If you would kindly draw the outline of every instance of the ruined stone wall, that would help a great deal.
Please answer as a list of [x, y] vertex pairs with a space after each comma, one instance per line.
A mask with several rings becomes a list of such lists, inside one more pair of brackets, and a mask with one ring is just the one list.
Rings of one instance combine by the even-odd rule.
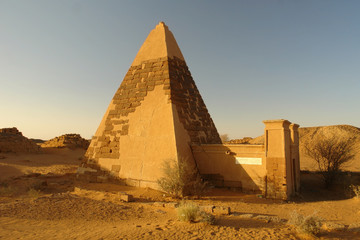
[[268, 198], [287, 200], [300, 191], [300, 178], [298, 129], [299, 125], [293, 124], [286, 120], [281, 119], [277, 120], [270, 120], [264, 121], [265, 127], [265, 144], [261, 145], [241, 144], [210, 144], [192, 145], [193, 154], [200, 172], [205, 179], [211, 182], [216, 186], [223, 186], [240, 188], [245, 191], [260, 191]]
[[[265, 191], [265, 180], [267, 172], [266, 167], [266, 161], [264, 145], [236, 144], [202, 144], [200, 145], [193, 145], [192, 149], [199, 171], [203, 178], [210, 182], [212, 184], [219, 187], [234, 187], [246, 192], [258, 192], [260, 193]], [[236, 160], [240, 158], [248, 158], [248, 163], [240, 163]], [[251, 161], [253, 158], [257, 162]]]
[[221, 141], [216, 129], [196, 86], [186, 65], [185, 61], [175, 58], [164, 57], [156, 59], [144, 61], [139, 65], [131, 66], [119, 88], [115, 94], [110, 105], [109, 110], [105, 117], [105, 128], [94, 136], [86, 154], [89, 159], [108, 158], [116, 159], [120, 157], [120, 146], [119, 141], [122, 136], [128, 135], [128, 131], [131, 126], [129, 122], [128, 115], [134, 112], [141, 104], [149, 92], [154, 90], [155, 86], [162, 85], [165, 95], [168, 95], [168, 103], [175, 104], [181, 122], [187, 130], [193, 144], [206, 143], [220, 143]]
[[32, 153], [36, 153], [40, 151], [40, 147], [34, 142], [23, 136], [21, 132], [16, 128], [15, 127], [13, 128], [6, 128], [0, 129], [0, 152], [2, 153], [6, 153], [10, 152], [15, 153], [19, 152]]
[[80, 134], [65, 134], [47, 141], [42, 144], [41, 143], [41, 147], [46, 148], [48, 147], [61, 148], [65, 147], [70, 148], [80, 148], [87, 149], [89, 145], [89, 141], [81, 137]]
[[[225, 141], [225, 144], [257, 144], [252, 142], [253, 140], [253, 138], [249, 137], [245, 137], [241, 139], [234, 139], [227, 141]], [[260, 143], [259, 145], [261, 145]]]
[[5, 134], [11, 134], [23, 136], [22, 134], [17, 128], [13, 127], [14, 128], [4, 128], [0, 129], [0, 133]]

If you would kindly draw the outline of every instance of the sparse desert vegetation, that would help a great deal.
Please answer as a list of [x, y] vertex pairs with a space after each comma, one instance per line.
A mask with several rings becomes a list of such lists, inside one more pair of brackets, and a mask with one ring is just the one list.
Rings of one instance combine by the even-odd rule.
[[[76, 170], [84, 153], [84, 149], [49, 148], [41, 150], [42, 154], [24, 153], [3, 153], [0, 162], [0, 237], [7, 239], [34, 239], [35, 234], [38, 239], [101, 239], [197, 239], [308, 239], [314, 237], [321, 239], [360, 239], [360, 225], [359, 184], [354, 180], [348, 182], [352, 195], [346, 196], [337, 188], [325, 189], [317, 175], [310, 173], [302, 173], [302, 192], [300, 197], [289, 202], [259, 198], [255, 195], [243, 193], [229, 189], [218, 189], [205, 184], [191, 165], [181, 165], [177, 172], [173, 161], [164, 164], [164, 183], [168, 187], [167, 194], [153, 190], [109, 183], [101, 183], [81, 182], [76, 179]], [[133, 195], [133, 202], [123, 201], [120, 196], [124, 194]], [[196, 182], [200, 183], [199, 194], [195, 194]], [[188, 197], [187, 195], [199, 195], [200, 198]], [[186, 190], [183, 186], [192, 186]]]
[[[5, 37], [1, 37], [0, 138], [0, 239], [97, 239], [152, 239], [183, 240], [222, 239], [267, 240], [360, 239], [360, 128], [348, 125], [306, 127], [316, 124], [359, 124], [360, 83], [358, 79], [360, 2], [320, 1], [202, 1], [153, 2], [147, 1], [5, 1], [0, 2], [1, 31]], [[185, 53], [178, 42], [187, 45]]]
[[208, 213], [201, 209], [198, 205], [193, 202], [181, 202], [179, 206], [177, 208], [177, 212], [178, 218], [180, 221], [191, 222], [205, 222], [210, 224], [214, 224], [215, 222], [215, 216], [210, 213]]
[[168, 160], [163, 162], [163, 174], [164, 176], [157, 180], [158, 184], [163, 191], [176, 198], [181, 198], [185, 196], [194, 196], [199, 197], [203, 195], [206, 191], [207, 183], [202, 180], [194, 164], [189, 163], [186, 159], [181, 158], [177, 161], [173, 160]]
[[[319, 192], [304, 191], [301, 199], [294, 202], [285, 202], [258, 198], [254, 195], [223, 189], [210, 188], [200, 199], [186, 200], [186, 204], [181, 204], [181, 200], [166, 196], [161, 192], [149, 189], [144, 189], [108, 183], [89, 183], [77, 182], [75, 176], [76, 169], [68, 166], [80, 164], [79, 157], [85, 151], [62, 149], [50, 150], [48, 154], [6, 154], [6, 158], [0, 159], [0, 171], [9, 169], [2, 167], [11, 165], [13, 171], [13, 177], [8, 177], [6, 181], [2, 180], [0, 191], [0, 236], [6, 239], [15, 239], [20, 237], [24, 239], [33, 239], [34, 233], [39, 238], [61, 239], [65, 238], [110, 239], [122, 238], [127, 239], [190, 239], [195, 237], [201, 239], [303, 239], [301, 228], [317, 234], [320, 239], [355, 239], [359, 236], [360, 226], [356, 225], [360, 220], [360, 207], [357, 199], [331, 200], [331, 192], [327, 192], [328, 200], [317, 201]], [[309, 217], [297, 217], [300, 223], [292, 225], [285, 224], [292, 221], [290, 215], [295, 209], [300, 216], [311, 216], [316, 209], [317, 215], [326, 223], [331, 223], [335, 221], [342, 231], [330, 229], [331, 225], [325, 230], [321, 228], [319, 234], [314, 226], [318, 226], [316, 221]], [[134, 202], [124, 202], [119, 200], [119, 192], [134, 195]], [[33, 187], [34, 197], [29, 197], [29, 188]], [[232, 212], [220, 211], [229, 207]], [[178, 221], [184, 213], [184, 221]], [[33, 171], [41, 173], [35, 175]]]
[[360, 185], [350, 185], [350, 188], [352, 192], [356, 198], [360, 198]]
[[299, 214], [295, 209], [291, 214], [290, 216], [289, 223], [293, 225], [301, 232], [311, 235], [316, 236], [320, 233], [322, 225], [322, 221], [318, 216], [317, 218], [316, 213], [306, 216]]
[[30, 188], [27, 193], [30, 198], [37, 198], [41, 196], [41, 191], [33, 188]]
[[351, 138], [347, 138], [334, 135], [327, 136], [323, 135], [318, 135], [310, 141], [305, 143], [305, 150], [306, 154], [310, 157], [316, 162], [318, 169], [322, 176], [326, 187], [331, 187], [341, 171], [344, 165], [350, 161], [355, 157], [353, 139]]
[[178, 208], [177, 209], [178, 219], [181, 221], [190, 222], [194, 222], [199, 219], [200, 215], [200, 213], [199, 215], [200, 210], [199, 206], [191, 202], [182, 202]]
[[228, 141], [229, 141], [229, 137], [228, 134], [221, 134], [220, 136], [222, 143], [224, 143]]
[[4, 182], [0, 184], [0, 196], [6, 196], [8, 197], [14, 195], [17, 191], [14, 187], [10, 186], [5, 182]]

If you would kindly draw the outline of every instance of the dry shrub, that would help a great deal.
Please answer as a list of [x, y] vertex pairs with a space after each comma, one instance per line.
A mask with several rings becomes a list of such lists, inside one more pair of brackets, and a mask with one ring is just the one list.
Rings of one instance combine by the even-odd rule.
[[210, 224], [214, 224], [215, 222], [215, 218], [212, 214], [202, 211], [197, 204], [190, 202], [182, 202], [178, 208], [177, 207], [177, 212], [178, 218], [180, 221], [191, 222], [205, 222]]
[[202, 180], [199, 173], [197, 172], [194, 174], [197, 176], [193, 177], [193, 180], [189, 181], [188, 185], [188, 195], [195, 196], [198, 198], [199, 198], [205, 194], [208, 190], [208, 182]]
[[162, 169], [163, 171], [163, 177], [157, 180], [157, 182], [161, 189], [172, 196], [176, 198], [180, 198], [186, 196], [193, 196], [200, 197], [206, 192], [207, 188], [207, 183], [202, 180], [195, 166], [191, 165], [188, 161], [180, 158], [179, 161], [164, 161]]
[[4, 182], [2, 183], [0, 183], [0, 196], [10, 197], [14, 195], [17, 191], [17, 189], [11, 186]]
[[305, 143], [305, 151], [308, 156], [315, 160], [316, 164], [317, 162], [318, 169], [322, 175], [325, 185], [328, 189], [334, 182], [338, 176], [343, 166], [354, 158], [355, 154], [353, 139], [351, 138], [340, 137], [336, 135], [324, 136], [326, 135], [318, 135], [309, 142]]
[[360, 198], [360, 185], [350, 185], [350, 188], [353, 193], [354, 194], [356, 198]]
[[215, 220], [215, 216], [209, 213], [202, 211], [200, 211], [200, 215], [199, 213], [201, 219], [200, 220], [201, 222], [205, 222], [212, 225], [215, 224], [216, 218]]
[[157, 180], [157, 182], [161, 189], [174, 197], [178, 197], [182, 196], [183, 188], [184, 184], [181, 177], [180, 178], [179, 169], [175, 166], [171, 166], [170, 161], [165, 161], [163, 164], [162, 168], [164, 176], [164, 177], [161, 178]]
[[39, 190], [33, 189], [35, 188], [30, 188], [27, 193], [30, 198], [36, 198], [40, 197], [41, 193], [41, 191]]
[[224, 143], [228, 141], [229, 141], [229, 139], [228, 134], [222, 134], [221, 133], [220, 138], [222, 142], [223, 143]]
[[200, 209], [199, 206], [193, 203], [182, 203], [177, 209], [178, 219], [181, 221], [192, 222], [196, 222], [194, 221], [198, 220], [199, 214]]
[[315, 236], [319, 234], [322, 225], [322, 221], [319, 217], [315, 216], [315, 213], [311, 215], [307, 216], [300, 214], [295, 211], [293, 211], [290, 216], [289, 224], [293, 225], [301, 232]]
[[32, 189], [36, 190], [40, 190], [40, 191], [45, 189], [47, 185], [47, 182], [39, 179], [35, 179], [30, 181], [26, 184], [28, 190]]

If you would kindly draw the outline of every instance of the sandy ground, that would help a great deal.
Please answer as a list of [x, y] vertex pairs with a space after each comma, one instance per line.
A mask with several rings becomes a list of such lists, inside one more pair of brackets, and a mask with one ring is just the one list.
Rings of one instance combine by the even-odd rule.
[[[241, 193], [223, 189], [211, 189], [201, 200], [186, 200], [195, 202], [201, 206], [213, 205], [231, 207], [231, 215], [216, 215], [216, 224], [212, 225], [204, 223], [185, 223], [177, 220], [176, 209], [172, 204], [163, 204], [170, 202], [179, 202], [157, 191], [111, 184], [84, 183], [76, 181], [75, 171], [85, 150], [55, 149], [47, 149], [43, 154], [0, 154], [0, 233], [0, 239], [312, 239], [312, 237], [298, 232], [292, 225], [286, 224], [291, 214], [295, 209], [298, 213], [306, 215], [315, 214], [323, 219], [325, 224], [319, 237], [321, 239], [360, 239], [360, 200], [355, 198], [347, 198], [332, 192], [309, 187], [300, 198], [293, 202], [274, 201], [260, 198], [255, 195]], [[120, 202], [120, 194], [125, 192], [134, 196], [135, 202]], [[28, 194], [28, 189], [42, 189], [39, 193]]]

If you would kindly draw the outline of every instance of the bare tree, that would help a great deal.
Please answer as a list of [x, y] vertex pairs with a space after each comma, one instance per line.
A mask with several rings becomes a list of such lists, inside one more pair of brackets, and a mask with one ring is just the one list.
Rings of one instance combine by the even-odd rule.
[[220, 136], [222, 143], [226, 143], [225, 142], [229, 141], [229, 139], [228, 134], [221, 134]]
[[328, 189], [334, 182], [345, 163], [346, 163], [353, 159], [355, 155], [354, 151], [353, 138], [338, 137], [334, 135], [328, 136], [320, 135], [309, 142], [305, 143], [305, 151], [308, 156], [315, 160], [318, 166], [318, 169], [322, 175], [325, 185]]

